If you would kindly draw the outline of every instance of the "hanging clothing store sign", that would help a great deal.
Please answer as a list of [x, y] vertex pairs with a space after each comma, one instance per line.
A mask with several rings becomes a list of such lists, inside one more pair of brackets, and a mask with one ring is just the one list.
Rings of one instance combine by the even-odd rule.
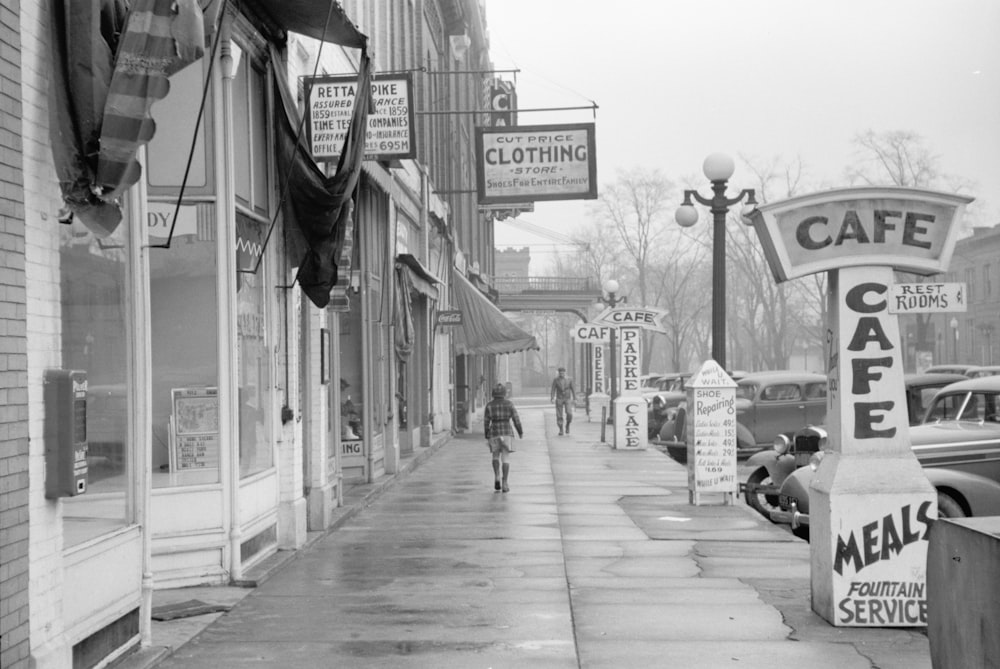
[[[375, 75], [371, 81], [372, 105], [368, 120], [364, 153], [366, 159], [382, 160], [415, 158], [414, 113], [412, 102], [412, 79], [409, 74]], [[312, 155], [317, 162], [338, 160], [351, 118], [358, 86], [356, 75], [336, 76], [304, 77], [306, 100], [306, 126]]]
[[478, 203], [483, 204], [519, 203], [550, 200], [597, 199], [597, 178], [595, 148], [595, 125], [591, 124], [544, 125], [488, 128], [480, 127], [476, 128]]

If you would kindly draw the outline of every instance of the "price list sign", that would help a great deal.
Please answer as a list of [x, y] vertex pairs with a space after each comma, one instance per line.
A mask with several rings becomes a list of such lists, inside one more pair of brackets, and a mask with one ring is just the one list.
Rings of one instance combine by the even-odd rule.
[[698, 505], [701, 501], [700, 495], [707, 493], [722, 493], [728, 496], [728, 503], [732, 503], [737, 492], [736, 385], [728, 375], [713, 361], [708, 361], [699, 373], [689, 384], [688, 399], [688, 435], [689, 491], [692, 503]]
[[217, 388], [179, 388], [172, 390], [173, 409], [170, 437], [171, 446], [169, 462], [170, 468], [173, 472], [217, 468], [219, 464], [219, 405]]

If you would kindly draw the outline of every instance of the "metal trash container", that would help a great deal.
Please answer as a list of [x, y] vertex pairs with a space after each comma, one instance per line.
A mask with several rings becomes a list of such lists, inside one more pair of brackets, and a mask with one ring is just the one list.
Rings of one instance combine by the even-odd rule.
[[935, 669], [951, 669], [957, 667], [988, 667], [1000, 657], [1000, 636], [997, 625], [1000, 620], [1000, 588], [996, 585], [1000, 579], [1000, 516], [955, 519], [942, 519], [934, 522], [930, 532], [927, 563], [928, 634], [930, 645], [932, 665]]

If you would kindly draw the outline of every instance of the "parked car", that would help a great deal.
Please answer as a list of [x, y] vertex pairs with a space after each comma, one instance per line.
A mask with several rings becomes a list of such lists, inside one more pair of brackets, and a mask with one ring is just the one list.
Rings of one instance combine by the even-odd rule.
[[966, 374], [969, 378], [978, 378], [986, 376], [991, 376], [1000, 375], [1000, 365], [991, 365], [987, 366], [978, 366], [969, 370]]
[[977, 365], [957, 363], [949, 363], [945, 364], [933, 365], [925, 370], [924, 371], [928, 373], [956, 373], [968, 376], [970, 371], [976, 369]]
[[[990, 515], [1000, 515], [1000, 375], [955, 382], [938, 391], [921, 424], [910, 428], [911, 448], [937, 492], [939, 517], [964, 517]], [[822, 428], [813, 427], [805, 430], [822, 443], [807, 466], [797, 469], [785, 479], [779, 491], [779, 509], [770, 512], [771, 521], [790, 524], [796, 535], [808, 539], [810, 484], [824, 453], [826, 434]]]
[[684, 382], [691, 377], [691, 373], [677, 373], [672, 373], [657, 375], [655, 385], [651, 390], [648, 386], [642, 390], [647, 403], [647, 424], [648, 438], [653, 439], [657, 438], [664, 421], [673, 414], [677, 407], [686, 397]]
[[[820, 449], [818, 436], [815, 431], [800, 430], [793, 437], [783, 434], [776, 437], [773, 448], [761, 451], [751, 456], [745, 464], [751, 469], [748, 478], [740, 487], [747, 504], [766, 517], [770, 517], [770, 512], [778, 508], [779, 489], [787, 476], [800, 467], [807, 466], [812, 455]], [[960, 374], [919, 373], [905, 375], [904, 379], [906, 399], [910, 426], [921, 422], [937, 391], [946, 386], [967, 378]]]
[[[737, 381], [736, 395], [737, 415], [737, 448], [739, 453], [746, 454], [772, 447], [777, 436], [783, 434], [790, 436], [797, 430], [808, 425], [822, 423], [825, 416], [827, 380], [824, 375], [806, 372], [789, 371], [749, 372]], [[686, 463], [686, 407], [680, 406], [672, 427], [674, 439], [666, 444], [667, 451], [675, 460]]]

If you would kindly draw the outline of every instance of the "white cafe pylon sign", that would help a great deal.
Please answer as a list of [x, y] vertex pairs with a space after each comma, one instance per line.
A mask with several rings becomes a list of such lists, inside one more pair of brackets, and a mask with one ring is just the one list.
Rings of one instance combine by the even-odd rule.
[[648, 447], [647, 405], [642, 395], [641, 380], [641, 352], [642, 338], [640, 330], [644, 329], [660, 332], [666, 332], [661, 320], [668, 314], [663, 310], [645, 307], [639, 308], [616, 307], [607, 309], [594, 319], [594, 323], [603, 323], [614, 327], [612, 337], [618, 340], [616, 364], [618, 387], [620, 391], [614, 401], [613, 413], [614, 419], [614, 447], [629, 450], [642, 450]]
[[591, 368], [588, 421], [595, 417], [601, 420], [605, 419], [602, 412], [607, 410], [609, 400], [605, 376], [604, 344], [610, 341], [611, 326], [599, 323], [589, 322], [575, 325], [571, 331], [572, 339], [578, 343], [591, 344], [590, 351], [591, 359], [590, 370]]
[[812, 608], [836, 626], [927, 626], [926, 578], [929, 523], [937, 516], [936, 494], [911, 451], [898, 320], [890, 308], [894, 269], [928, 276], [946, 271], [956, 243], [961, 215], [971, 198], [951, 194], [904, 188], [858, 188], [827, 191], [760, 206], [751, 217], [777, 281], [828, 271], [827, 402], [828, 455], [821, 461], [809, 493]]

